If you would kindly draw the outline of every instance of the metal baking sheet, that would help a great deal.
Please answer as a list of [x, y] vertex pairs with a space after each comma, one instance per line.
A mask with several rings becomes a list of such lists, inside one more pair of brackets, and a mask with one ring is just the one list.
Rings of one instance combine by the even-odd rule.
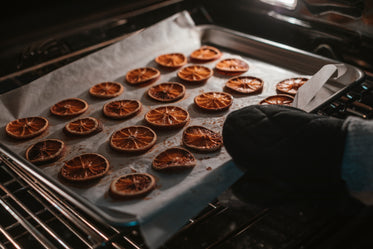
[[[153, 243], [159, 237], [172, 234], [172, 230], [180, 227], [187, 219], [196, 214], [210, 201], [216, 197], [243, 174], [230, 162], [230, 157], [224, 148], [218, 152], [207, 154], [194, 153], [198, 162], [194, 169], [186, 173], [170, 175], [159, 173], [151, 169], [151, 161], [155, 156], [166, 148], [180, 145], [182, 129], [170, 132], [156, 131], [158, 136], [157, 144], [147, 154], [136, 156], [127, 156], [112, 152], [108, 145], [108, 139], [113, 132], [121, 128], [136, 124], [144, 124], [143, 115], [152, 108], [163, 105], [147, 98], [146, 93], [148, 87], [135, 87], [124, 83], [125, 74], [131, 69], [146, 66], [156, 66], [154, 58], [162, 53], [181, 52], [188, 55], [194, 50], [205, 44], [216, 46], [223, 52], [222, 58], [236, 57], [241, 58], [248, 62], [250, 69], [244, 74], [264, 79], [264, 87], [262, 93], [250, 95], [233, 94], [235, 100], [229, 111], [211, 114], [202, 113], [193, 104], [194, 96], [206, 91], [223, 91], [225, 82], [230, 78], [216, 73], [204, 85], [186, 85], [187, 92], [183, 99], [173, 104], [183, 107], [189, 111], [191, 118], [189, 125], [203, 125], [215, 131], [221, 131], [226, 116], [230, 112], [248, 105], [256, 104], [265, 97], [276, 93], [275, 84], [284, 79], [301, 76], [309, 77], [326, 64], [335, 63], [334, 61], [279, 44], [216, 26], [196, 26], [185, 11], [139, 33], [55, 71], [21, 88], [0, 96], [0, 111], [4, 114], [0, 117], [2, 144], [18, 155], [18, 161], [32, 174], [46, 183], [67, 198], [88, 210], [92, 214], [113, 224], [130, 226], [138, 224], [147, 228], [145, 233], [152, 238], [147, 240]], [[58, 101], [69, 97], [78, 97], [87, 100], [90, 106], [87, 112], [81, 116], [93, 116], [103, 121], [104, 131], [90, 138], [67, 139], [61, 130], [67, 121], [52, 116], [49, 112], [49, 107]], [[85, 188], [61, 184], [58, 179], [58, 172], [64, 161], [83, 153], [98, 152], [111, 161], [111, 172], [95, 185]], [[135, 117], [124, 122], [106, 119], [101, 112], [102, 106], [112, 100], [98, 100], [89, 96], [88, 89], [93, 85], [103, 81], [115, 81], [123, 83], [125, 90], [123, 94], [115, 99], [139, 99], [143, 105], [143, 110]], [[158, 187], [144, 199], [127, 201], [116, 201], [107, 196], [107, 192], [111, 180], [122, 174], [134, 172], [149, 172], [157, 177]], [[63, 160], [48, 166], [36, 167], [22, 160], [26, 147], [44, 138], [61, 138], [68, 144], [68, 151]], [[21, 142], [9, 139], [4, 132], [5, 124], [17, 118], [39, 115], [47, 117], [51, 124], [47, 133], [38, 138]], [[178, 81], [176, 75], [177, 71], [161, 71], [161, 77], [155, 84], [168, 81]], [[358, 83], [364, 76], [362, 71], [346, 64], [353, 72], [350, 84]], [[330, 97], [348, 86], [344, 83], [330, 81], [331, 88]], [[203, 64], [213, 69], [217, 61]]]

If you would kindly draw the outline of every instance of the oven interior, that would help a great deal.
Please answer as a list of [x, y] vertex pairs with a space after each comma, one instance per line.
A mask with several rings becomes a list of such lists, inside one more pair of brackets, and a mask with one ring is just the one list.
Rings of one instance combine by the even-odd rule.
[[[123, 2], [111, 0], [103, 4], [99, 1], [78, 1], [74, 3], [54, 3], [46, 1], [26, 2], [10, 4], [9, 9], [3, 9], [0, 23], [5, 39], [0, 40], [0, 94], [10, 91], [75, 60], [109, 45], [129, 35], [182, 10], [188, 10], [196, 24], [213, 24], [285, 44], [357, 66], [366, 71], [367, 79], [326, 103], [318, 110], [318, 114], [345, 118], [351, 115], [371, 119], [373, 112], [373, 82], [371, 77], [373, 70], [373, 45], [372, 12], [367, 1], [328, 1], [336, 4], [326, 8], [317, 1], [300, 0], [294, 9], [271, 5], [266, 1], [255, 1], [239, 0], [232, 2], [217, 0], [213, 1], [175, 0], [162, 1], [148, 0]], [[198, 216], [189, 220], [181, 230], [164, 244], [162, 248], [354, 248], [372, 248], [373, 240], [367, 240], [372, 231], [373, 212], [371, 207], [365, 207], [349, 199], [340, 207], [341, 213], [323, 203], [299, 203], [273, 208], [259, 207], [238, 199], [230, 189], [209, 204]], [[89, 248], [147, 248], [137, 227], [115, 227], [94, 219], [54, 191], [47, 188], [31, 178], [4, 153], [0, 153], [1, 158], [0, 165], [0, 213], [3, 217], [0, 228], [0, 248], [7, 248]]]

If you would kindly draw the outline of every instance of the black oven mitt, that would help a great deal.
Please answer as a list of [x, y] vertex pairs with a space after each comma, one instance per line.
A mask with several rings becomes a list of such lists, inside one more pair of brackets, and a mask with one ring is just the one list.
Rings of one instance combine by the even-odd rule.
[[236, 165], [245, 170], [245, 175], [232, 186], [232, 190], [240, 197], [254, 204], [273, 206], [288, 204], [292, 202], [318, 200], [333, 203], [337, 203], [348, 196], [345, 184], [341, 178], [341, 165], [345, 139], [345, 132], [342, 128], [343, 120], [325, 116], [311, 114], [295, 108], [276, 105], [253, 105], [233, 112], [229, 114], [224, 124], [223, 133], [224, 144]]

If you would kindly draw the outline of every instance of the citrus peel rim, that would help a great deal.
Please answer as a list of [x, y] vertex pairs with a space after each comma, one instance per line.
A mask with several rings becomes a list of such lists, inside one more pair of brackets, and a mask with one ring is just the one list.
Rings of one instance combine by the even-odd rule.
[[160, 72], [158, 69], [151, 67], [143, 67], [141, 68], [136, 68], [131, 70], [126, 74], [125, 79], [129, 84], [136, 85], [151, 83], [157, 80], [160, 76]]
[[170, 102], [178, 100], [185, 96], [185, 87], [184, 85], [177, 82], [165, 82], [154, 86], [150, 87], [147, 92], [148, 96], [153, 99], [162, 102]]
[[86, 117], [84, 118], [80, 118], [72, 121], [66, 124], [63, 130], [67, 135], [80, 136], [86, 136], [95, 134], [103, 130], [102, 124], [101, 121], [93, 117]]
[[152, 109], [145, 114], [144, 118], [147, 123], [155, 127], [160, 128], [178, 128], [184, 126], [188, 121], [189, 123], [190, 117], [189, 112], [181, 107], [167, 105], [169, 106], [162, 106]]
[[[84, 182], [97, 179], [103, 177], [109, 171], [110, 165], [109, 161], [103, 156], [99, 154], [95, 153], [85, 153], [87, 154], [82, 154], [75, 157], [69, 160], [64, 162], [64, 164], [61, 168], [60, 172], [60, 176], [66, 180], [73, 182]], [[95, 163], [94, 161], [100, 161]]]
[[182, 141], [183, 145], [190, 149], [200, 152], [213, 152], [219, 150], [223, 145], [223, 140], [222, 136], [218, 133], [205, 127], [196, 125], [194, 126], [190, 126], [186, 128], [183, 132], [182, 137]]
[[49, 121], [45, 118], [41, 116], [34, 116], [36, 117], [31, 117], [21, 118], [14, 120], [8, 123], [5, 128], [6, 133], [11, 137], [20, 140], [33, 138], [45, 132], [49, 125]]
[[133, 126], [129, 126], [118, 130], [113, 133], [110, 138], [109, 143], [110, 147], [115, 150], [120, 152], [135, 153], [141, 153], [146, 151], [153, 147], [157, 140], [157, 136], [155, 132], [150, 128], [146, 126], [138, 125]]
[[63, 141], [58, 139], [45, 139], [33, 144], [28, 147], [25, 153], [25, 158], [32, 163], [36, 164], [36, 165], [48, 163], [56, 161], [63, 156], [66, 147]]
[[123, 85], [118, 82], [101, 82], [91, 87], [89, 90], [90, 95], [99, 98], [107, 99], [116, 97], [122, 94], [124, 90], [124, 89]]
[[170, 171], [174, 171], [185, 170], [190, 169], [195, 167], [197, 162], [193, 154], [188, 150], [181, 147], [173, 147], [165, 150], [160, 153], [154, 158], [152, 163], [152, 167], [154, 170], [167, 172]]
[[148, 194], [155, 189], [156, 185], [156, 181], [154, 177], [150, 174], [146, 173], [131, 173], [129, 174], [121, 175], [113, 180], [110, 185], [109, 189], [109, 193], [113, 198], [118, 199], [133, 199], [142, 197]]
[[85, 100], [78, 98], [70, 98], [59, 101], [50, 108], [51, 113], [57, 116], [64, 117], [73, 117], [79, 115], [83, 113], [87, 110], [89, 105], [88, 104]]
[[233, 102], [233, 97], [231, 94], [223, 92], [206, 92], [199, 95], [198, 95], [194, 98], [194, 102], [196, 106], [205, 111], [224, 111], [228, 109], [229, 109]]

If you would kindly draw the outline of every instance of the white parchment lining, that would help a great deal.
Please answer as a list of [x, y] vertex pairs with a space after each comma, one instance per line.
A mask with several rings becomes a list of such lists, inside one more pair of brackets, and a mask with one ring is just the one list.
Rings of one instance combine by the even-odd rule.
[[[109, 174], [93, 186], [85, 187], [67, 186], [72, 190], [96, 206], [136, 215], [140, 224], [140, 228], [149, 247], [156, 248], [161, 245], [191, 218], [239, 178], [243, 173], [230, 162], [230, 157], [224, 148], [221, 151], [209, 154], [194, 154], [197, 159], [197, 166], [192, 170], [184, 173], [170, 174], [159, 173], [151, 169], [151, 162], [156, 155], [167, 148], [180, 145], [182, 129], [174, 131], [157, 131], [158, 139], [156, 145], [146, 154], [138, 156], [129, 156], [114, 152], [109, 148], [108, 141], [111, 134], [118, 129], [135, 124], [144, 124], [143, 115], [152, 108], [163, 105], [148, 98], [145, 93], [149, 87], [135, 87], [124, 83], [125, 74], [131, 69], [147, 66], [157, 67], [153, 59], [160, 54], [178, 52], [188, 55], [201, 46], [200, 34], [187, 12], [182, 12], [163, 21], [139, 33], [50, 73], [27, 85], [0, 96], [0, 119], [2, 143], [23, 157], [27, 147], [40, 140], [47, 138], [61, 138], [67, 145], [67, 152], [65, 157], [57, 163], [39, 168], [47, 175], [56, 179], [63, 161], [83, 153], [100, 153], [110, 160], [111, 168]], [[190, 114], [191, 120], [189, 125], [203, 125], [220, 133], [227, 113], [248, 105], [256, 104], [262, 99], [270, 95], [276, 94], [275, 84], [284, 79], [301, 76], [294, 72], [237, 54], [230, 54], [223, 49], [223, 58], [234, 57], [244, 58], [251, 68], [244, 74], [262, 78], [265, 83], [263, 91], [256, 95], [234, 95], [234, 103], [228, 112], [207, 114], [196, 109], [193, 103], [194, 96], [206, 91], [222, 91], [228, 77], [216, 74], [203, 85], [186, 85], [186, 94], [183, 99], [173, 104], [185, 108]], [[82, 98], [89, 103], [88, 111], [80, 117], [92, 116], [101, 120], [104, 126], [104, 131], [88, 138], [67, 138], [62, 131], [64, 125], [70, 121], [53, 116], [49, 111], [50, 107], [58, 101], [72, 97]], [[139, 99], [143, 105], [141, 113], [131, 119], [122, 121], [106, 119], [102, 113], [102, 106], [111, 100], [99, 100], [88, 95], [88, 88], [102, 81], [120, 81], [125, 87], [124, 93], [114, 99]], [[114, 201], [107, 194], [110, 182], [119, 175], [134, 172], [149, 172], [156, 176], [158, 187], [144, 199], [128, 201]], [[4, 130], [6, 124], [14, 119], [31, 116], [44, 116], [49, 120], [50, 126], [47, 132], [41, 136], [27, 141], [15, 141], [7, 137]], [[155, 84], [168, 81], [178, 81], [176, 75], [177, 71], [161, 71], [161, 77]], [[213, 69], [217, 61], [203, 64]]]

